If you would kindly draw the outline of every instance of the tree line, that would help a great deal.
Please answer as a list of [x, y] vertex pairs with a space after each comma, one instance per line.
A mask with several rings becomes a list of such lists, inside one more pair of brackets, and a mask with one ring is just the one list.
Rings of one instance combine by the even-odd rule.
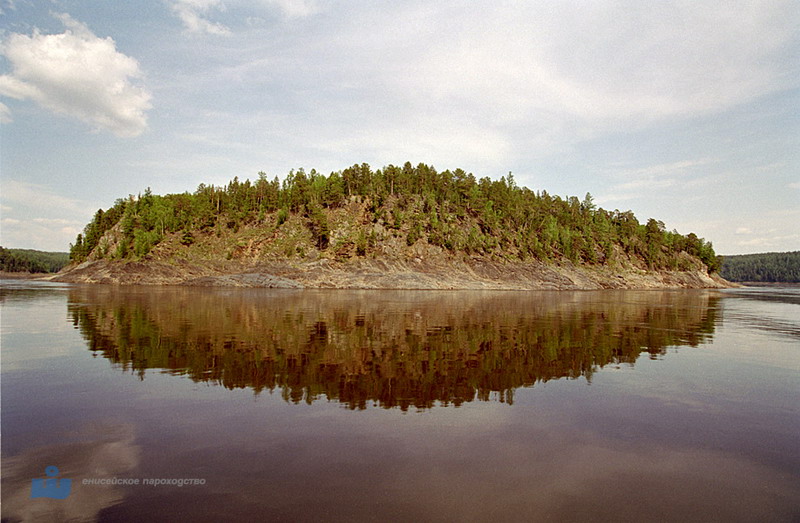
[[791, 252], [777, 252], [754, 254], [724, 256], [720, 272], [721, 276], [730, 281], [745, 282], [773, 282], [800, 283], [800, 250]]
[[[329, 211], [343, 206], [354, 199], [368, 203], [372, 219], [404, 234], [409, 245], [422, 240], [450, 251], [548, 261], [568, 259], [576, 263], [600, 264], [613, 262], [617, 250], [642, 259], [651, 269], [690, 269], [684, 253], [700, 258], [710, 272], [720, 269], [712, 244], [692, 233], [684, 235], [666, 229], [664, 223], [652, 218], [641, 224], [631, 211], [609, 211], [596, 206], [591, 195], [563, 198], [517, 185], [511, 173], [496, 180], [477, 177], [460, 169], [439, 172], [432, 166], [407, 162], [402, 166], [391, 165], [374, 171], [365, 163], [325, 175], [315, 171], [293, 170], [281, 181], [260, 172], [256, 181], [234, 179], [225, 186], [200, 185], [194, 193], [154, 195], [149, 189], [139, 196], [120, 199], [107, 211], [99, 210], [70, 248], [70, 259], [77, 262], [91, 255], [119, 259], [143, 257], [168, 234], [178, 233], [186, 246], [194, 242], [196, 234], [221, 227], [235, 229], [263, 224], [268, 217], [280, 225], [291, 216], [303, 216], [319, 250], [327, 250], [330, 238]], [[106, 231], [119, 223], [123, 238], [110, 253], [110, 246], [100, 243]]]
[[13, 272], [46, 273], [52, 273], [57, 272], [69, 262], [70, 254], [63, 252], [47, 252], [28, 249], [9, 249], [0, 247], [0, 271]]

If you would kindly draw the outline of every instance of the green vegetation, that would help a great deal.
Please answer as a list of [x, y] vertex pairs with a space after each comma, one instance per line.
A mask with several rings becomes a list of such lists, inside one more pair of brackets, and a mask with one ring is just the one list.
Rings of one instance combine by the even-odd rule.
[[745, 282], [769, 282], [800, 283], [800, 251], [778, 253], [767, 253], [743, 255], [724, 256], [720, 272], [721, 276], [730, 281]]
[[56, 252], [48, 252], [26, 249], [7, 249], [0, 246], [0, 271], [13, 272], [46, 273], [52, 273], [57, 272], [69, 262], [70, 256], [68, 253]]
[[[478, 179], [462, 170], [438, 172], [425, 164], [414, 166], [408, 162], [402, 167], [391, 165], [375, 172], [365, 163], [325, 176], [314, 171], [292, 170], [282, 182], [260, 173], [256, 182], [233, 180], [225, 187], [200, 185], [194, 193], [154, 195], [148, 190], [142, 196], [119, 200], [108, 211], [99, 210], [71, 247], [70, 260], [142, 258], [167, 237], [178, 237], [183, 245], [192, 245], [202, 236], [236, 234], [243, 228], [261, 230], [261, 240], [268, 237], [284, 239], [283, 243], [274, 240], [275, 251], [285, 256], [307, 256], [313, 249], [319, 255], [370, 256], [386, 239], [397, 238], [410, 247], [421, 241], [443, 248], [446, 252], [513, 260], [537, 259], [545, 262], [565, 260], [583, 264], [614, 264], [618, 255], [640, 260], [649, 269], [687, 270], [693, 268], [691, 256], [698, 258], [710, 272], [718, 270], [720, 264], [711, 244], [692, 233], [685, 236], [666, 229], [664, 223], [651, 218], [642, 225], [630, 211], [608, 211], [597, 207], [588, 193], [584, 199], [559, 197], [517, 186], [511, 174], [498, 180]], [[333, 215], [353, 204], [362, 205], [358, 220], [345, 225]], [[295, 231], [279, 232], [292, 224], [302, 223], [305, 237]], [[243, 250], [243, 245], [233, 245], [228, 252], [230, 258]]]

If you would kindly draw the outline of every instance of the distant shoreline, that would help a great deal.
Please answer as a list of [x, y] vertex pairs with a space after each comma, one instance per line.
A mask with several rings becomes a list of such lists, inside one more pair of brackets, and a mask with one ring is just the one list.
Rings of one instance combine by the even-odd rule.
[[747, 287], [774, 287], [778, 286], [783, 287], [789, 286], [790, 287], [800, 287], [800, 283], [796, 282], [732, 282]]
[[51, 277], [58, 273], [38, 273], [20, 272], [16, 272], [0, 271], [0, 279], [25, 279], [36, 280]]

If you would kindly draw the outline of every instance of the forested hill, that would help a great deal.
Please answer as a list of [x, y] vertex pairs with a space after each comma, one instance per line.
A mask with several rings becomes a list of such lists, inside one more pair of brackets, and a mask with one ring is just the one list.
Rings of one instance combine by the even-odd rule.
[[776, 252], [755, 254], [724, 256], [720, 272], [721, 276], [730, 281], [743, 282], [763, 282], [800, 283], [800, 250], [791, 252]]
[[72, 262], [103, 259], [139, 259], [170, 255], [185, 251], [186, 255], [225, 259], [326, 258], [339, 261], [362, 257], [409, 257], [415, 246], [437, 246], [443, 254], [513, 261], [538, 260], [548, 263], [569, 260], [576, 264], [609, 265], [620, 261], [653, 270], [694, 270], [703, 265], [711, 273], [720, 267], [711, 243], [695, 236], [667, 230], [662, 222], [652, 218], [641, 224], [631, 211], [608, 211], [594, 205], [591, 195], [563, 198], [517, 186], [511, 174], [498, 180], [476, 177], [460, 169], [440, 172], [424, 164], [413, 166], [408, 162], [403, 166], [389, 166], [375, 171], [363, 163], [325, 176], [315, 171], [293, 170], [281, 181], [261, 173], [255, 181], [234, 179], [226, 186], [200, 185], [194, 193], [155, 195], [149, 189], [137, 197], [120, 198], [108, 211], [99, 210], [70, 248]]
[[69, 254], [64, 252], [47, 252], [28, 249], [7, 249], [0, 246], [0, 271], [11, 272], [46, 273], [53, 273], [58, 271], [66, 265], [69, 261]]

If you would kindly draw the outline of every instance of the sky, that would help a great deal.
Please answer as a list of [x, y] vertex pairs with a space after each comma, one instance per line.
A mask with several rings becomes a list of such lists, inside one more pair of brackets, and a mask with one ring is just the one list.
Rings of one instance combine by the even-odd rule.
[[800, 4], [795, 1], [543, 1], [223, 0], [0, 0], [0, 246], [65, 252], [98, 208], [108, 209], [116, 199], [151, 188], [155, 194], [194, 191], [200, 183], [223, 185], [235, 177], [255, 179], [260, 171], [283, 178], [292, 168], [314, 169], [325, 174], [366, 162], [374, 169], [410, 161], [497, 179], [512, 172], [518, 185], [564, 197], [590, 194], [603, 209], [632, 210], [643, 224], [651, 217], [684, 234], [692, 232], [712, 242], [719, 255], [800, 250]]

